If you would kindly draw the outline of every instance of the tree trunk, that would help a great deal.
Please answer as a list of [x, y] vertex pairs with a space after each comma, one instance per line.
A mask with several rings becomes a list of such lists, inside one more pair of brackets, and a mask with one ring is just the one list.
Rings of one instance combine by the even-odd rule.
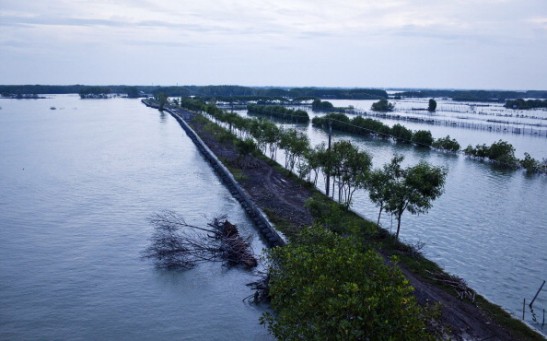
[[397, 214], [397, 219], [398, 223], [397, 225], [396, 240], [398, 240], [400, 230], [401, 222], [401, 218], [402, 212], [401, 214]]
[[380, 222], [381, 214], [383, 210], [383, 202], [380, 206], [380, 208], [377, 221], [377, 225], [380, 226]]

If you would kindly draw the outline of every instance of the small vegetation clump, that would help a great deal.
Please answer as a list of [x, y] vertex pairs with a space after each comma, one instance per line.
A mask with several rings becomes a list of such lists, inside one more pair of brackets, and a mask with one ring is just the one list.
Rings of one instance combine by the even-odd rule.
[[519, 161], [520, 165], [525, 169], [527, 173], [531, 174], [536, 173], [547, 173], [547, 159], [543, 159], [543, 161], [541, 162], [531, 157], [529, 153], [524, 153], [525, 157], [524, 159], [520, 160]]
[[313, 111], [324, 112], [333, 111], [334, 109], [334, 107], [332, 103], [327, 101], [322, 101], [319, 99], [315, 99], [312, 103], [312, 109]]
[[377, 102], [373, 103], [371, 107], [371, 110], [381, 112], [390, 112], [394, 110], [394, 105], [391, 103], [386, 99], [382, 99]]
[[405, 143], [410, 143], [412, 139], [413, 135], [412, 131], [408, 129], [402, 125], [397, 123], [391, 129], [391, 134], [394, 139], [398, 142]]
[[485, 145], [487, 144], [478, 145], [474, 148], [470, 145], [463, 151], [467, 155], [479, 158], [487, 158], [500, 164], [508, 167], [515, 168], [518, 166], [518, 160], [514, 154], [515, 149], [512, 145], [505, 141], [500, 140], [495, 142], [490, 146]]
[[437, 107], [437, 102], [433, 99], [429, 99], [428, 104], [428, 111], [431, 112], [435, 112]]
[[256, 115], [269, 116], [281, 119], [299, 123], [306, 123], [310, 120], [309, 116], [307, 112], [303, 110], [296, 110], [288, 109], [282, 106], [275, 106], [253, 105], [248, 105], [247, 107], [249, 114]]
[[425, 147], [429, 147], [433, 144], [434, 140], [430, 131], [428, 130], [418, 130], [412, 134], [412, 142], [418, 146]]
[[432, 143], [432, 147], [442, 150], [456, 152], [460, 150], [460, 144], [455, 140], [457, 139], [451, 139], [449, 135], [445, 136], [447, 137], [437, 139]]

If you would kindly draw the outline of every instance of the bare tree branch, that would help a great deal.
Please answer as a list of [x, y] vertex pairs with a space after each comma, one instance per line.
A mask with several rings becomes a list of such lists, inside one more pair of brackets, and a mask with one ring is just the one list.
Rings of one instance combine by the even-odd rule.
[[257, 261], [250, 247], [250, 236], [246, 239], [239, 234], [237, 227], [224, 218], [216, 218], [211, 222], [207, 224], [210, 229], [188, 224], [182, 216], [173, 211], [165, 210], [151, 216], [149, 221], [154, 227], [154, 232], [151, 238], [151, 244], [143, 253], [143, 257], [153, 259], [159, 268], [188, 270], [200, 262], [223, 262], [229, 266], [241, 265], [248, 269], [256, 267]]

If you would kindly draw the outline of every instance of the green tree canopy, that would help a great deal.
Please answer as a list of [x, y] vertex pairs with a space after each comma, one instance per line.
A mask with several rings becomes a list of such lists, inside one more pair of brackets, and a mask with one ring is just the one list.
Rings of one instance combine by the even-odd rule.
[[431, 132], [428, 130], [419, 130], [415, 132], [414, 132], [412, 136], [412, 142], [421, 147], [429, 147], [431, 146], [433, 142], [433, 138]]
[[395, 106], [386, 99], [382, 99], [372, 104], [371, 109], [372, 110], [374, 111], [385, 112], [393, 111]]
[[411, 130], [402, 125], [397, 123], [391, 129], [391, 133], [394, 139], [398, 142], [403, 143], [407, 143], [411, 142], [412, 138], [413, 135]]
[[439, 197], [443, 192], [445, 182], [447, 173], [444, 168], [433, 166], [428, 163], [423, 161], [416, 165], [405, 169], [400, 169], [399, 164], [402, 158], [397, 156], [391, 161], [397, 163], [397, 171], [393, 173], [394, 177], [390, 183], [389, 196], [386, 207], [386, 210], [392, 213], [397, 220], [397, 225], [396, 240], [399, 237], [402, 216], [405, 211], [415, 214], [426, 213], [432, 206], [432, 201]]
[[165, 106], [168, 102], [168, 97], [165, 93], [161, 92], [157, 93], [156, 93], [154, 97], [157, 102], [158, 102], [159, 106], [159, 110], [163, 110]]
[[322, 101], [319, 99], [315, 99], [312, 103], [312, 110], [315, 111], [329, 111], [334, 109], [334, 107], [332, 103], [327, 101]]
[[351, 205], [353, 195], [356, 190], [365, 186], [365, 182], [368, 176], [372, 162], [372, 157], [367, 153], [363, 151], [359, 151], [357, 147], [353, 146], [350, 141], [343, 140], [334, 143], [331, 153], [332, 159], [333, 174], [338, 185], [338, 199], [339, 203], [343, 203], [348, 209]]
[[475, 148], [470, 145], [464, 149], [464, 154], [472, 156], [482, 158], [487, 158], [491, 160], [496, 162], [504, 167], [513, 168], [517, 167], [518, 161], [514, 154], [515, 148], [508, 142], [501, 140], [496, 141], [490, 146], [485, 145], [487, 144], [478, 145], [477, 144]]
[[432, 145], [433, 147], [438, 149], [452, 151], [456, 152], [460, 150], [460, 145], [455, 139], [451, 139], [449, 135], [445, 136], [447, 137], [435, 139]]
[[380, 207], [377, 220], [377, 225], [380, 225], [381, 213], [385, 208], [390, 198], [393, 185], [393, 182], [401, 171], [401, 163], [404, 157], [400, 155], [395, 155], [389, 164], [385, 164], [382, 169], [377, 169], [371, 172], [367, 182], [367, 187], [371, 201]]
[[366, 251], [353, 238], [343, 238], [320, 227], [307, 228], [286, 247], [270, 249], [269, 256], [272, 267], [270, 273], [270, 285], [271, 305], [276, 315], [265, 314], [262, 319], [274, 336], [281, 340], [426, 340], [432, 337], [425, 332], [424, 313], [412, 295], [413, 289], [398, 268], [385, 264], [384, 259], [373, 250]]
[[437, 102], [433, 99], [429, 99], [428, 106], [428, 111], [431, 112], [435, 112], [437, 107]]

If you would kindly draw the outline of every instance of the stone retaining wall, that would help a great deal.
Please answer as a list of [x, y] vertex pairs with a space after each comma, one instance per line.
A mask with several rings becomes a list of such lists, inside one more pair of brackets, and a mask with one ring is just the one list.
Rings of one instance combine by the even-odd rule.
[[[276, 230], [265, 214], [254, 202], [246, 191], [240, 186], [231, 173], [186, 122], [185, 119], [190, 118], [193, 114], [187, 110], [170, 108], [163, 109], [170, 113], [179, 123], [186, 133], [195, 144], [204, 157], [211, 165], [216, 173], [227, 187], [231, 193], [240, 203], [268, 245], [270, 247], [286, 245], [287, 241], [281, 233]], [[157, 109], [158, 107], [153, 101], [141, 100], [145, 105]]]

